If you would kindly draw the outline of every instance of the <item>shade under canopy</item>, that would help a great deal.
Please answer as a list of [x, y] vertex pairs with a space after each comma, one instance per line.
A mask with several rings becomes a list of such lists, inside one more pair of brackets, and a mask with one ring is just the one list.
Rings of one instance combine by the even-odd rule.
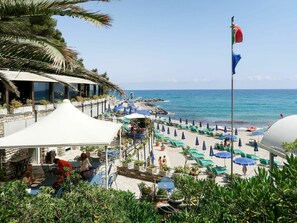
[[0, 148], [26, 148], [47, 147], [70, 146], [109, 145], [110, 145], [116, 135], [121, 127], [121, 124], [118, 124], [107, 121], [103, 121], [95, 119], [83, 113], [71, 104], [69, 100], [65, 99], [59, 107], [50, 114], [39, 121], [22, 130], [2, 138], [0, 138]]

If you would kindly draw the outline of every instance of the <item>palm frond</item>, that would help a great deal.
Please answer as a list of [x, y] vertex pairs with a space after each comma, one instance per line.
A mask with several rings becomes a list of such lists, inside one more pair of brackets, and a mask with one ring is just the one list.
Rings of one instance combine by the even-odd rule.
[[89, 12], [81, 7], [77, 6], [77, 4], [82, 3], [89, 2], [95, 0], [88, 0], [90, 1], [84, 0], [79, 1], [63, 0], [40, 0], [36, 1], [12, 0], [0, 0], [0, 12], [1, 10], [0, 19], [7, 18], [13, 18], [26, 17], [31, 16], [29, 17], [44, 15], [48, 15], [52, 16], [56, 15], [61, 16], [68, 16], [83, 19], [89, 22], [93, 23], [98, 26], [110, 26], [111, 19], [108, 15], [104, 14], [100, 14], [97, 12]]
[[0, 71], [0, 77], [1, 81], [7, 90], [14, 93], [19, 97], [20, 97], [20, 93], [17, 88], [15, 84], [6, 77], [5, 74]]

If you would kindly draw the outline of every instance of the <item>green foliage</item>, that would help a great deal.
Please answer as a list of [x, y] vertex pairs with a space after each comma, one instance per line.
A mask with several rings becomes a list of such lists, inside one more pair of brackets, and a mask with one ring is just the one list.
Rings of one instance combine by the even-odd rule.
[[153, 205], [149, 203], [137, 201], [131, 192], [116, 191], [111, 189], [109, 190], [92, 185], [87, 182], [81, 181], [76, 185], [69, 185], [68, 189], [64, 191], [61, 197], [52, 196], [53, 189], [47, 188], [43, 188], [42, 192], [33, 196], [26, 192], [26, 185], [19, 181], [15, 181], [6, 184], [0, 187], [0, 222], [28, 222], [32, 223], [47, 222], [70, 222], [74, 223], [89, 222], [113, 222], [117, 223], [132, 222], [161, 222], [160, 216], [157, 213]]
[[197, 181], [186, 176], [175, 176], [175, 183], [176, 187], [181, 190], [185, 197], [185, 202], [191, 205], [184, 211], [176, 213], [169, 218], [167, 222], [297, 222], [297, 180], [297, 158], [293, 156], [287, 157], [287, 162], [282, 169], [275, 168], [269, 173], [263, 168], [259, 168], [256, 175], [250, 179], [234, 178], [232, 183], [229, 187], [221, 186], [210, 180], [201, 180]]
[[38, 102], [42, 105], [48, 105], [49, 103], [47, 100], [43, 99]]
[[11, 106], [11, 107], [16, 108], [18, 108], [22, 106], [23, 104], [19, 101], [15, 99], [14, 99], [10, 102]]
[[297, 147], [297, 138], [295, 141], [291, 143], [285, 142], [281, 145], [286, 149], [286, 151], [290, 151], [295, 149], [296, 151]]
[[134, 160], [134, 165], [139, 166], [140, 166], [144, 165], [144, 161], [140, 160], [136, 160], [135, 162]]

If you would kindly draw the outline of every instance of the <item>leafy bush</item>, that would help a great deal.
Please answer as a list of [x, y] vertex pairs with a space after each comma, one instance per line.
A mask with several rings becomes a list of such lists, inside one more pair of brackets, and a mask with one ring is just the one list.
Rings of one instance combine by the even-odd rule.
[[134, 194], [130, 192], [118, 191], [111, 189], [107, 190], [97, 186], [91, 185], [87, 182], [81, 181], [76, 185], [71, 185], [63, 192], [61, 197], [52, 196], [53, 189], [44, 187], [42, 192], [33, 196], [26, 192], [26, 185], [19, 181], [14, 181], [6, 184], [0, 187], [0, 222], [28, 222], [32, 223], [47, 222], [69, 222], [73, 223], [90, 222], [113, 222], [117, 223], [128, 222], [161, 222], [161, 218], [156, 211], [152, 204], [145, 202], [141, 202], [135, 199]]
[[13, 108], [18, 108], [22, 106], [24, 104], [19, 101], [15, 99], [13, 99], [10, 103]]
[[38, 102], [42, 105], [48, 105], [49, 103], [47, 100], [43, 99]]

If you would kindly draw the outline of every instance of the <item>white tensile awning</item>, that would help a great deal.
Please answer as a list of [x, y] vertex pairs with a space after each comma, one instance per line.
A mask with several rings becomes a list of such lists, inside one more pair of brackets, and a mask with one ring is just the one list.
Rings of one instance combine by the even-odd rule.
[[[271, 152], [284, 158], [286, 154], [290, 154], [284, 149], [282, 144], [285, 142], [291, 143], [297, 139], [297, 115], [293, 115], [285, 117], [279, 120], [269, 127], [269, 129], [265, 132], [263, 137], [260, 143], [260, 146]], [[296, 151], [292, 151], [290, 152], [296, 155]]]
[[103, 145], [110, 145], [113, 140], [116, 136], [122, 125], [107, 121], [103, 121], [95, 119], [83, 113], [72, 105], [68, 99], [65, 99], [61, 105], [53, 112], [39, 121], [20, 131], [7, 136], [0, 139], [0, 148], [27, 148], [48, 147], [71, 146], [80, 146]]
[[42, 82], [53, 82], [57, 83], [58, 82], [57, 80], [60, 80], [67, 83], [72, 84], [78, 83], [83, 84], [96, 84], [96, 83], [86, 79], [75, 77], [67, 76], [63, 75], [51, 74], [45, 74], [47, 75], [56, 79], [56, 80], [29, 72], [12, 71], [6, 70], [1, 70], [1, 74], [2, 72], [8, 80], [9, 79], [11, 81], [23, 81]]

